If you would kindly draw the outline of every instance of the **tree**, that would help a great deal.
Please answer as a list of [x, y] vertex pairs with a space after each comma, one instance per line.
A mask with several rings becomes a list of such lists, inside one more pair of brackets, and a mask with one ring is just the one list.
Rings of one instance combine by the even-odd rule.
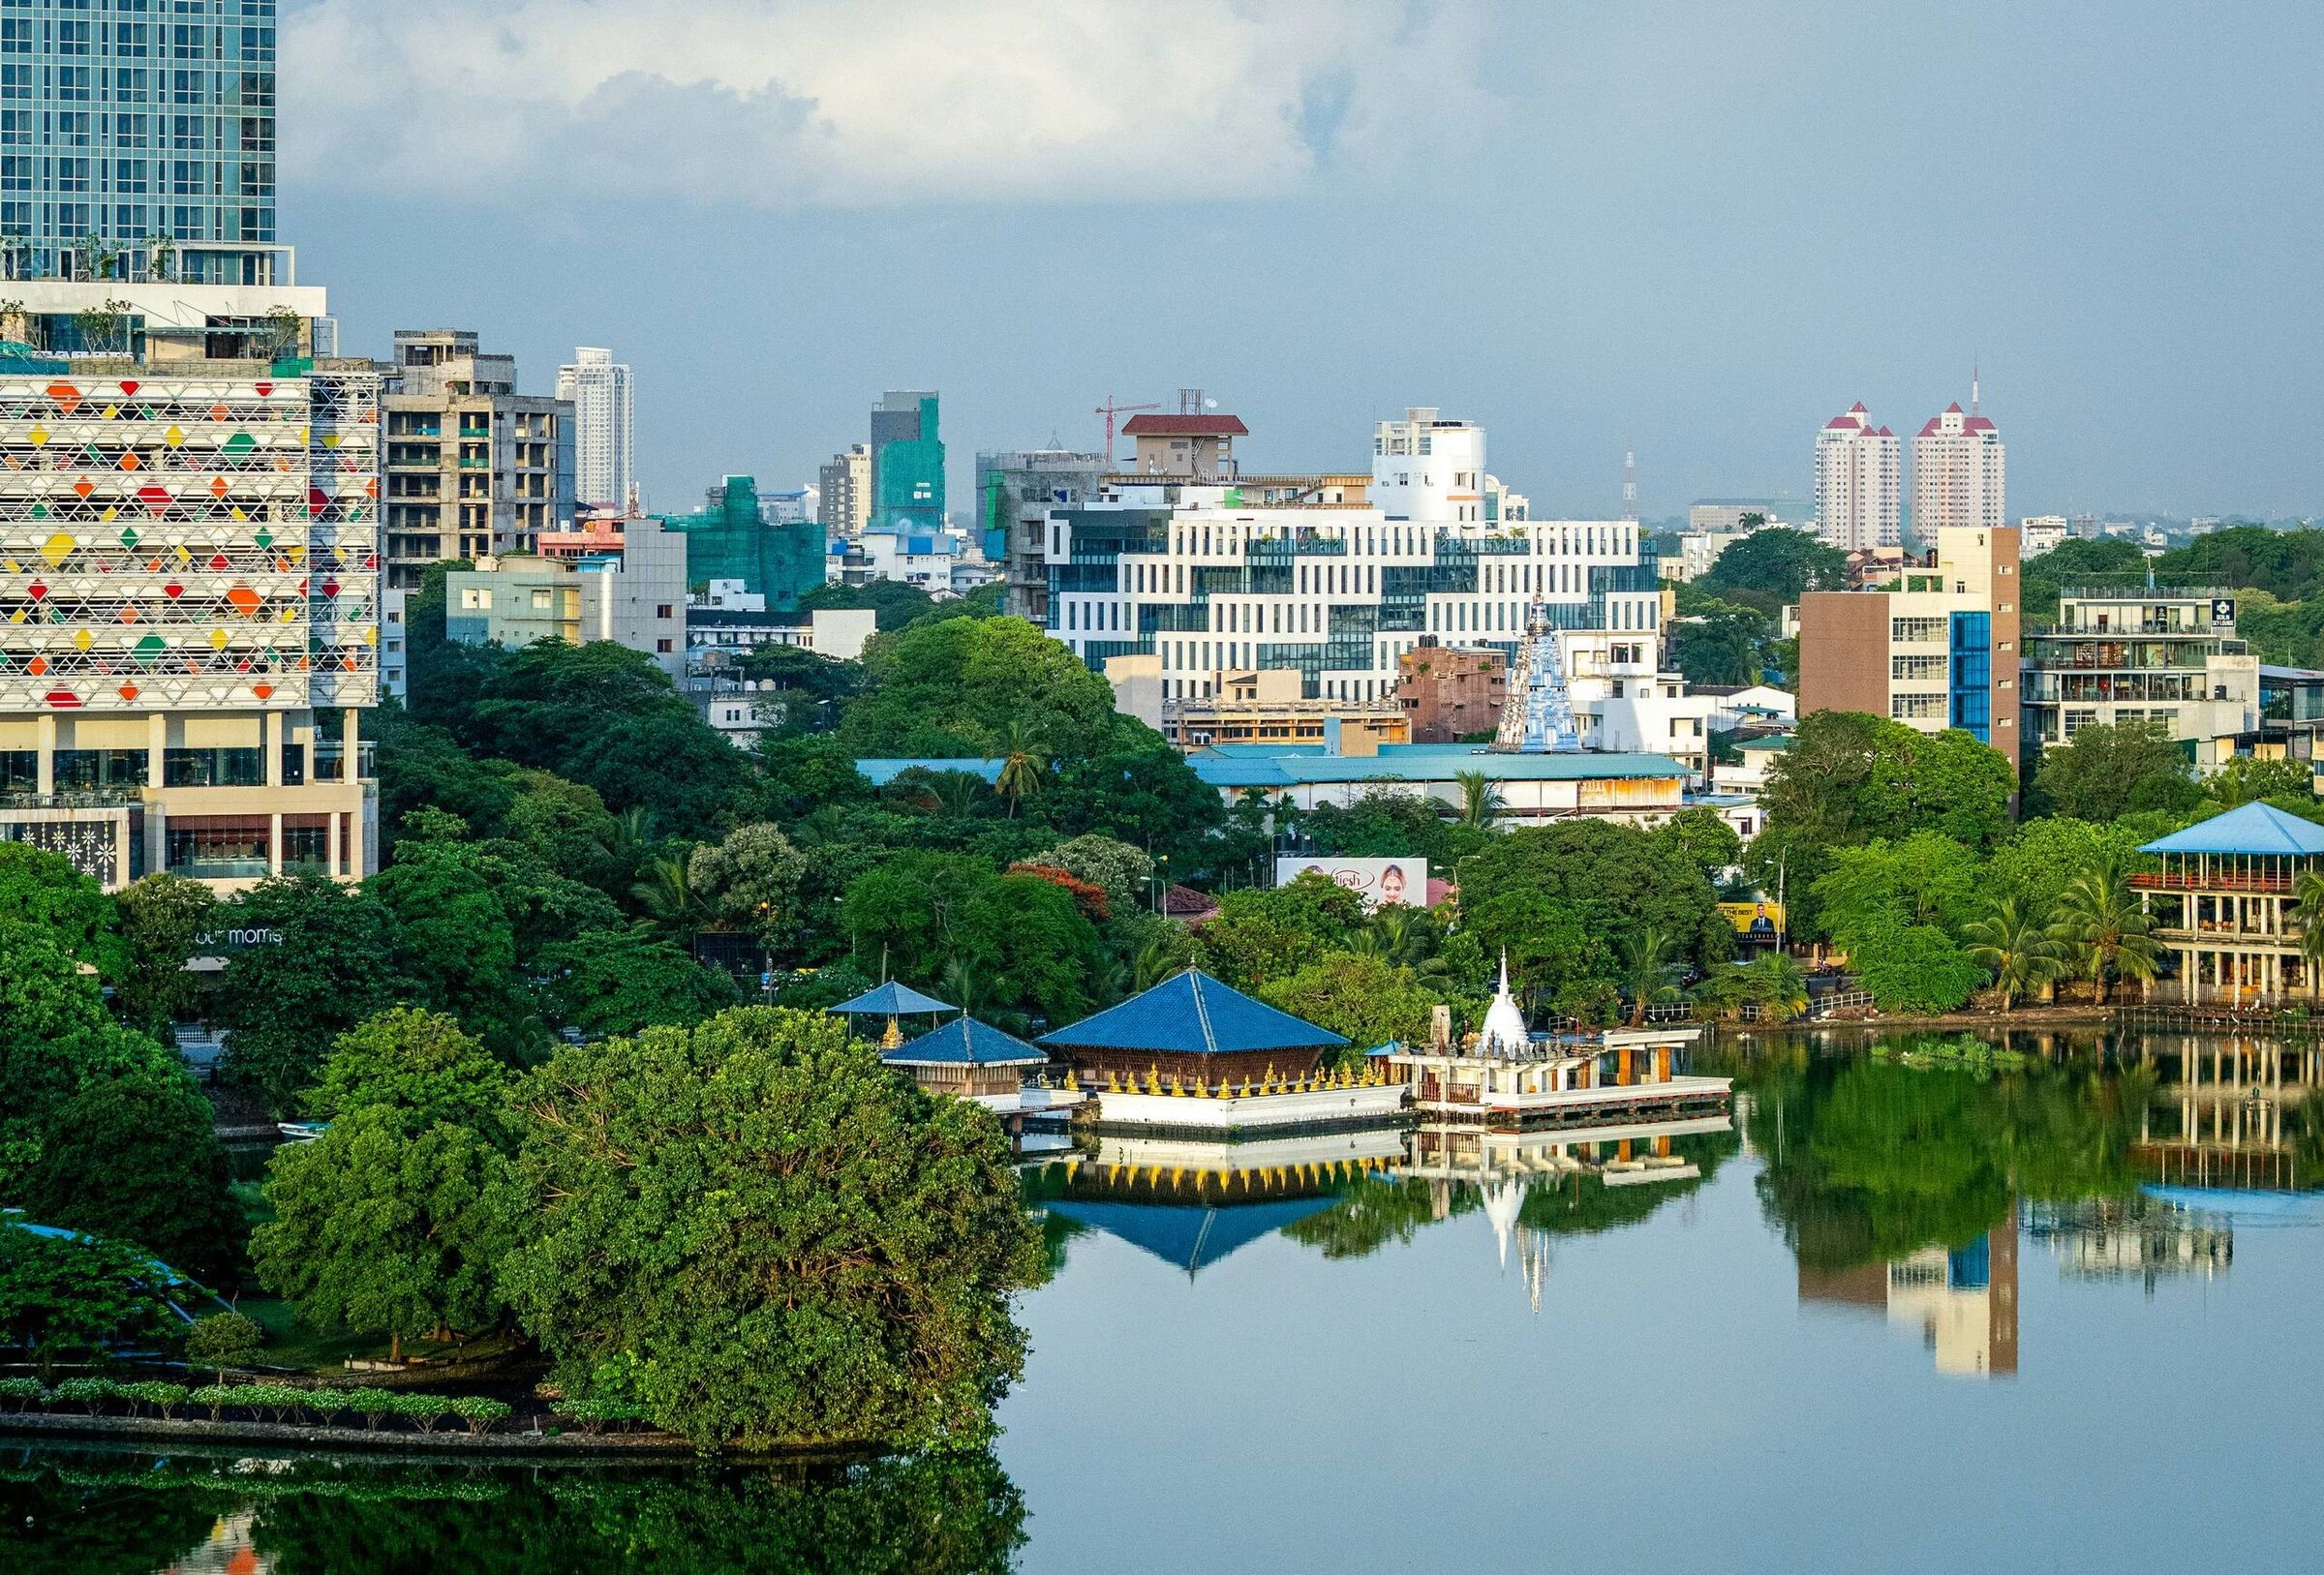
[[98, 982], [65, 947], [77, 937], [0, 918], [0, 1201], [23, 1205], [39, 1223], [129, 1237], [194, 1272], [212, 1273], [231, 1265], [238, 1249], [239, 1218], [228, 1195], [228, 1164], [214, 1135], [211, 1112], [178, 1057], [146, 1036], [121, 1027], [105, 1009]]
[[410, 1111], [370, 1104], [336, 1116], [318, 1139], [278, 1148], [270, 1165], [264, 1192], [276, 1217], [252, 1232], [251, 1254], [261, 1284], [298, 1303], [300, 1318], [319, 1329], [341, 1327], [390, 1339], [390, 1360], [401, 1360], [403, 1338], [435, 1329], [478, 1327], [500, 1310], [494, 1269], [514, 1236], [505, 1159], [481, 1135], [442, 1120], [415, 1132]]
[[520, 948], [510, 906], [517, 894], [506, 879], [495, 880], [490, 865], [471, 844], [433, 841], [414, 849], [406, 843], [396, 863], [368, 882], [365, 890], [393, 915], [394, 966], [415, 1000], [454, 1015], [513, 1061], [536, 1047], [546, 1032], [520, 974]]
[[2143, 980], [2154, 978], [2159, 959], [2159, 947], [2151, 934], [2152, 923], [2119, 863], [2107, 862], [2080, 870], [2062, 894], [2055, 922], [2057, 938], [2079, 957], [2083, 970], [2095, 985], [2097, 1003], [2105, 1005], [2110, 976]]
[[2311, 998], [2324, 994], [2324, 876], [2311, 869], [2301, 873], [2295, 880], [2291, 917], [2298, 929], [2299, 952], [2306, 968]]
[[302, 1104], [308, 1116], [326, 1123], [363, 1110], [382, 1109], [397, 1112], [402, 1130], [413, 1134], [443, 1122], [489, 1134], [497, 1132], [508, 1075], [505, 1066], [448, 1015], [400, 1005], [364, 1022], [336, 1039], [316, 1084], [305, 1093]]
[[1671, 662], [1694, 684], [1752, 684], [1760, 681], [1765, 664], [1762, 650], [1774, 626], [1767, 615], [1757, 608], [1706, 597], [1683, 608], [1666, 626], [1672, 646]]
[[2227, 809], [2259, 800], [2286, 800], [2305, 807], [2314, 805], [2312, 765], [2307, 761], [2289, 758], [2266, 760], [2239, 754], [2203, 778], [2199, 786], [2204, 797]]
[[1334, 952], [1260, 989], [1259, 997], [1279, 1009], [1344, 1037], [1351, 1043], [1329, 1060], [1331, 1066], [1352, 1069], [1362, 1066], [1366, 1050], [1391, 1041], [1424, 1045], [1429, 1039], [1431, 1013], [1439, 998], [1416, 984], [1413, 971], [1379, 957]]
[[114, 1008], [128, 1023], [157, 1037], [167, 1033], [173, 1022], [194, 1018], [201, 1001], [201, 980], [186, 970], [199, 937], [213, 927], [218, 905], [213, 893], [200, 883], [164, 872], [145, 876], [119, 894], [115, 900], [128, 962], [115, 993]]
[[995, 792], [1009, 803], [1010, 818], [1015, 819], [1024, 799], [1039, 791], [1044, 779], [1045, 762], [1033, 746], [1024, 725], [1019, 721], [1011, 721], [1004, 731], [1001, 742], [1001, 768], [994, 783]]
[[1484, 771], [1455, 772], [1455, 777], [1461, 796], [1458, 823], [1463, 827], [1479, 831], [1492, 830], [1508, 811], [1506, 800]]
[[948, 620], [919, 623], [874, 640], [864, 657], [871, 689], [848, 705], [840, 729], [841, 740], [860, 757], [997, 758], [1014, 723], [1027, 751], [1048, 758], [1086, 756], [1115, 735], [1116, 719], [1111, 687], [1065, 647], [1020, 618]]
[[1624, 939], [1619, 957], [1622, 983], [1632, 1001], [1631, 1027], [1642, 1026], [1649, 1006], [1678, 998], [1678, 981], [1684, 970], [1672, 960], [1678, 950], [1671, 936], [1650, 924]]
[[1979, 968], [1942, 928], [1929, 924], [1907, 924], [1886, 920], [1852, 933], [1848, 940], [1850, 969], [1884, 1012], [1942, 1014], [1951, 1012], [1965, 1003], [1984, 980]]
[[[1424, 859], [1442, 866], [1451, 863], [1449, 832], [1437, 801], [1426, 795], [1384, 784], [1371, 788], [1350, 804], [1320, 803], [1300, 819], [1299, 829], [1318, 853], [1333, 857]], [[1482, 800], [1475, 806], [1488, 825], [1491, 815], [1505, 812], [1505, 805], [1494, 809]], [[1488, 781], [1483, 791], [1490, 796], [1493, 792]], [[1465, 802], [1462, 824], [1468, 824]]]
[[1200, 779], [1177, 750], [1143, 724], [1119, 718], [1103, 752], [1066, 751], [1036, 807], [1038, 817], [1066, 837], [1098, 833], [1170, 858], [1176, 874], [1191, 875], [1212, 857], [1231, 863], [1212, 835], [1228, 819], [1217, 792]]
[[550, 982], [546, 990], [556, 1021], [594, 1037], [632, 1033], [657, 1024], [690, 1025], [736, 1002], [736, 987], [727, 973], [701, 964], [677, 946], [641, 928], [593, 931], [544, 949], [538, 962]]
[[1236, 987], [1250, 990], [1288, 978], [1322, 952], [1343, 950], [1366, 921], [1361, 896], [1319, 874], [1304, 871], [1288, 884], [1269, 890], [1250, 889], [1230, 893], [1221, 899], [1219, 914], [1202, 926], [1196, 940], [1202, 968]]
[[757, 823], [737, 828], [718, 844], [695, 849], [687, 866], [687, 885], [709, 909], [714, 924], [749, 934], [771, 950], [791, 941], [800, 924], [799, 894], [807, 863], [789, 838], [772, 823]]
[[1697, 806], [1680, 810], [1652, 833], [1656, 839], [1673, 844], [1709, 879], [1714, 879], [1741, 863], [1742, 838], [1714, 807]]
[[227, 1312], [197, 1318], [186, 1331], [186, 1355], [189, 1365], [210, 1368], [219, 1383], [224, 1384], [226, 1369], [247, 1367], [264, 1347], [266, 1336], [263, 1326], [238, 1312]]
[[1138, 847], [1112, 837], [1094, 833], [1064, 839], [1031, 856], [1028, 863], [1062, 870], [1103, 890], [1114, 912], [1120, 913], [1134, 909], [1153, 877], [1153, 860]]
[[114, 899], [107, 897], [96, 881], [80, 873], [68, 859], [23, 842], [0, 840], [0, 920], [23, 923], [46, 930], [76, 958], [94, 967], [107, 982], [120, 977], [130, 958], [118, 929]]
[[51, 1378], [57, 1364], [78, 1357], [97, 1357], [112, 1350], [164, 1348], [172, 1343], [177, 1325], [152, 1260], [131, 1247], [95, 1237], [47, 1235], [0, 1220], [0, 1345], [21, 1349]]
[[1718, 910], [1716, 894], [1698, 863], [1681, 842], [1593, 818], [1521, 830], [1500, 838], [1462, 864], [1463, 908], [1481, 924], [1499, 924], [1487, 915], [1504, 896], [1537, 895], [1573, 918], [1611, 953], [1643, 927], [1654, 926], [1671, 938], [1683, 958], [1705, 966], [1732, 954], [1734, 930]]
[[2093, 724], [2078, 728], [2069, 742], [2044, 749], [2034, 778], [2034, 799], [2045, 813], [2103, 824], [2137, 810], [2158, 809], [2185, 812], [2198, 803], [2202, 792], [2194, 783], [2188, 759], [2161, 723], [2127, 722], [2115, 725]]
[[1969, 922], [1962, 928], [1970, 958], [1992, 973], [2002, 995], [2002, 1010], [2008, 1011], [2019, 996], [2034, 991], [2058, 977], [2065, 969], [2064, 949], [2041, 918], [2027, 912], [2015, 897], [2005, 896], [1998, 900], [1986, 917]]
[[[2129, 583], [2147, 573], [2150, 565], [2139, 544], [2120, 538], [2107, 537], [2095, 539], [2068, 539], [2046, 553], [2024, 560], [2021, 567], [2023, 603], [2022, 612], [2029, 619], [2054, 619], [2059, 611], [2062, 586], [2112, 582]], [[2213, 580], [2183, 583], [2219, 583]]]
[[863, 586], [826, 585], [816, 587], [801, 594], [798, 601], [800, 611], [834, 610], [873, 610], [876, 629], [882, 635], [899, 631], [937, 610], [940, 605], [924, 590], [904, 582], [881, 579]]
[[1814, 906], [1821, 929], [1845, 948], [1855, 938], [1884, 924], [1932, 924], [1953, 930], [1980, 909], [1978, 859], [1962, 844], [1936, 832], [1920, 832], [1899, 841], [1878, 840], [1864, 846], [1833, 849], [1828, 868], [1813, 884]]
[[406, 986], [392, 970], [400, 940], [395, 916], [376, 895], [316, 875], [306, 874], [266, 881], [221, 906], [221, 924], [280, 935], [280, 940], [246, 948], [231, 954], [222, 979], [214, 1020], [225, 1027], [227, 1055], [221, 1071], [226, 1081], [257, 1091], [277, 1117], [292, 1113], [298, 1093], [312, 1082], [333, 1039], [390, 1005]]
[[1006, 1138], [990, 1113], [967, 1102], [934, 1098], [882, 1068], [873, 1050], [832, 1019], [775, 1009], [746, 1007], [699, 1025], [562, 1049], [522, 1087], [524, 1239], [505, 1262], [505, 1279], [526, 1326], [545, 1344], [566, 1394], [635, 1401], [653, 1420], [704, 1445], [852, 1440], [909, 1446], [978, 1439], [990, 1433], [990, 1407], [1022, 1372], [1025, 1337], [1009, 1318], [1009, 1298], [1043, 1276], [1041, 1237], [1021, 1209]]
[[1772, 617], [1784, 605], [1796, 602], [1806, 590], [1845, 590], [1847, 555], [1807, 532], [1780, 527], [1757, 530], [1728, 544], [1697, 583], [1705, 590]]

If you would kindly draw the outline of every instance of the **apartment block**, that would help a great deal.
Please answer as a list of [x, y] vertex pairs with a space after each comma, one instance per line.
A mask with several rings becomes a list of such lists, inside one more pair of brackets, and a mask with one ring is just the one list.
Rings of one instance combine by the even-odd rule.
[[1409, 718], [1413, 743], [1451, 743], [1497, 731], [1507, 705], [1510, 662], [1502, 651], [1461, 650], [1425, 642], [1398, 656], [1397, 696]]
[[834, 539], [859, 534], [869, 524], [872, 509], [872, 446], [868, 443], [857, 443], [818, 469], [817, 523]]
[[2234, 753], [2238, 739], [2255, 735], [2262, 728], [2261, 661], [2237, 634], [2237, 592], [2226, 588], [2068, 587], [2064, 589], [2056, 624], [2034, 629], [2026, 639], [2023, 665], [2023, 725], [2030, 740], [2044, 746], [2068, 742], [2084, 726], [2139, 722], [2155, 724], [2192, 747], [2199, 764], [2211, 765]]
[[1806, 593], [1801, 599], [1799, 710], [1803, 714], [1823, 710], [1862, 712], [1891, 718], [1927, 733], [1958, 728], [2002, 751], [2016, 766], [2019, 753], [2021, 626], [2018, 538], [2015, 529], [1947, 528], [1925, 559], [1911, 560], [1891, 578], [1867, 590]]
[[486, 556], [445, 576], [445, 635], [454, 642], [513, 648], [546, 640], [576, 646], [607, 640], [650, 655], [676, 683], [687, 676], [687, 538], [650, 516], [623, 519], [618, 549], [546, 556]]
[[1915, 537], [1924, 544], [1936, 539], [1939, 531], [1953, 529], [1998, 530], [2005, 524], [2005, 450], [1994, 422], [1976, 412], [1973, 393], [1971, 411], [1965, 413], [1957, 402], [1924, 424], [1913, 439], [1912, 519]]
[[603, 508], [627, 509], [637, 506], [634, 448], [634, 393], [632, 370], [628, 365], [615, 362], [608, 348], [577, 348], [574, 361], [560, 368], [556, 398], [570, 407], [574, 440], [574, 492], [578, 503]]
[[1875, 427], [1865, 406], [1860, 402], [1830, 421], [1819, 433], [1815, 457], [1817, 528], [1825, 542], [1846, 552], [1894, 547], [1900, 544], [1901, 463], [1899, 439], [1886, 427]]
[[566, 400], [519, 394], [513, 357], [481, 353], [476, 333], [465, 330], [399, 330], [395, 335], [382, 402], [386, 426], [386, 556], [388, 583], [393, 589], [415, 589], [432, 562], [535, 551], [541, 533], [568, 530], [574, 517], [576, 451], [574, 407]]
[[976, 487], [986, 558], [1003, 566], [1005, 582], [1004, 613], [1046, 624], [1049, 611], [1048, 574], [1043, 546], [1049, 513], [1055, 508], [1079, 506], [1096, 499], [1101, 479], [1113, 469], [1105, 455], [1065, 450], [981, 452], [976, 456]]

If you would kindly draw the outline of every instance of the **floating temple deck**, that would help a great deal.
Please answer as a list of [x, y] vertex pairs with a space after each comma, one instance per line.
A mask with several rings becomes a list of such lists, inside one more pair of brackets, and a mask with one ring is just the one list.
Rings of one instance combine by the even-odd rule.
[[1731, 1079], [1681, 1073], [1700, 1029], [1656, 1025], [1641, 1028], [1560, 1033], [1516, 1040], [1490, 1039], [1476, 1046], [1392, 1047], [1385, 1057], [1392, 1079], [1410, 1086], [1413, 1107], [1428, 1119], [1519, 1128], [1605, 1123], [1620, 1120], [1659, 1121], [1678, 1116], [1724, 1114], [1731, 1093]]

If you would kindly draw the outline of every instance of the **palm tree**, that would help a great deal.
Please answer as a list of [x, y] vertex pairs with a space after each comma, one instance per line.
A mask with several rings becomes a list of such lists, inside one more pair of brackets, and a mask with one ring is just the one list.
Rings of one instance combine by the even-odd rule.
[[1964, 924], [1963, 935], [1970, 942], [1969, 956], [1994, 973], [2005, 1013], [2019, 995], [2028, 993], [2065, 971], [2065, 949], [2048, 925], [2030, 917], [2014, 895], [2001, 899], [1986, 917]]
[[2095, 984], [2097, 1005], [2107, 1003], [2109, 973], [2126, 979], [2152, 980], [2156, 971], [2159, 948], [2150, 933], [2153, 922], [2138, 900], [2117, 860], [2105, 859], [2079, 871], [2062, 894], [2052, 932], [2081, 959], [2083, 969]]
[[1630, 1026], [1641, 1026], [1650, 1004], [1677, 998], [1676, 979], [1683, 970], [1671, 960], [1676, 946], [1672, 937], [1656, 926], [1648, 925], [1631, 935], [1620, 948], [1621, 976], [1633, 1001]]
[[1454, 778], [1460, 789], [1462, 802], [1457, 824], [1467, 828], [1483, 831], [1492, 829], [1497, 821], [1508, 812], [1507, 803], [1486, 772], [1480, 771], [1456, 772]]
[[2320, 993], [2319, 983], [2324, 977], [2324, 874], [2309, 869], [2296, 878], [2293, 890], [2294, 904], [2291, 917], [2299, 928], [2299, 954], [2302, 958], [2312, 997]]
[[929, 791], [945, 816], [957, 819], [970, 818], [974, 815], [976, 803], [988, 786], [976, 772], [963, 770], [946, 770], [930, 773]]
[[707, 895], [695, 888], [690, 875], [690, 860], [685, 854], [654, 860], [631, 889], [631, 894], [645, 915], [677, 936], [688, 939], [706, 926], [712, 916]]
[[1045, 763], [1034, 750], [1023, 721], [1010, 721], [1004, 735], [1001, 768], [994, 784], [995, 792], [1008, 801], [1010, 819], [1015, 818], [1022, 800], [1041, 788]]

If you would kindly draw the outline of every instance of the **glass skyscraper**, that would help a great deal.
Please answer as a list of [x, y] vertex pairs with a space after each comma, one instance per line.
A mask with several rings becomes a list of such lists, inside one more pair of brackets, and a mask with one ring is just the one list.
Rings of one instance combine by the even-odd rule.
[[276, 0], [0, 0], [0, 273], [11, 279], [118, 279], [227, 284], [289, 284], [276, 270]]

